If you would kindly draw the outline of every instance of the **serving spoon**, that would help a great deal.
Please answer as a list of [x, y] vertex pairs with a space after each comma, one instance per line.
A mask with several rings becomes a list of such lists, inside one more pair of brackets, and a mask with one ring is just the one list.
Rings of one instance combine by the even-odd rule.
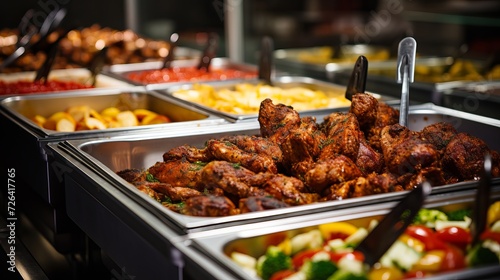
[[262, 37], [261, 45], [259, 61], [258, 74], [258, 79], [268, 85], [272, 85], [272, 75], [273, 59], [272, 55], [274, 50], [274, 44], [272, 38], [268, 36]]
[[417, 44], [414, 38], [410, 37], [406, 37], [400, 41], [398, 48], [397, 71], [397, 83], [402, 84], [401, 98], [400, 107], [399, 124], [406, 127], [408, 122], [409, 100], [409, 84], [414, 82], [415, 59], [416, 53], [416, 48]]
[[211, 60], [215, 57], [216, 51], [218, 44], [218, 35], [215, 33], [209, 33], [204, 51], [197, 66], [198, 70], [205, 69], [208, 73], [210, 66]]
[[367, 76], [368, 66], [368, 61], [365, 56], [361, 55], [356, 61], [345, 92], [345, 98], [351, 101], [354, 94], [359, 93], [363, 93], [365, 92]]
[[171, 64], [174, 58], [174, 51], [176, 47], [179, 36], [177, 33], [172, 33], [169, 40], [169, 44], [167, 56], [166, 56], [160, 69], [167, 69], [171, 67]]

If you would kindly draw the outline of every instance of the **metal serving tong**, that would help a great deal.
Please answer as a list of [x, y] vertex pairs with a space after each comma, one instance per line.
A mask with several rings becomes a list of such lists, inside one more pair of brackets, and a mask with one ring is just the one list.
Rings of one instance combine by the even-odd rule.
[[272, 38], [268, 36], [264, 36], [261, 41], [260, 53], [258, 69], [258, 79], [268, 85], [272, 85], [272, 77], [273, 59], [274, 43]]
[[34, 81], [42, 81], [47, 82], [48, 78], [48, 76], [51, 70], [57, 56], [59, 52], [59, 44], [62, 39], [68, 34], [71, 29], [66, 29], [56, 40], [46, 47], [46, 58], [44, 62], [41, 67], [37, 70], [36, 75]]
[[417, 44], [414, 38], [410, 37], [406, 37], [400, 41], [398, 48], [397, 71], [397, 82], [402, 84], [401, 101], [400, 105], [400, 109], [399, 124], [403, 126], [407, 126], [408, 119], [409, 101], [409, 84], [414, 82], [414, 76], [415, 62], [416, 50]]
[[177, 45], [177, 42], [179, 38], [179, 35], [176, 33], [172, 33], [169, 40], [169, 44], [168, 53], [164, 60], [161, 68], [159, 69], [166, 69], [170, 68], [171, 64], [174, 59], [174, 51]]
[[404, 232], [409, 225], [413, 222], [414, 218], [421, 208], [426, 198], [431, 192], [431, 185], [427, 182], [424, 183], [416, 187], [397, 204], [378, 224], [358, 245], [355, 250], [363, 253], [364, 257], [364, 262], [371, 267], [379, 260], [392, 245]]
[[215, 33], [209, 33], [206, 45], [203, 53], [198, 64], [197, 69], [205, 69], [208, 73], [211, 61], [214, 57], [215, 57], [218, 44], [218, 35]]
[[492, 160], [490, 154], [486, 154], [484, 161], [484, 168], [477, 188], [474, 207], [472, 213], [472, 221], [470, 230], [472, 238], [472, 244], [476, 244], [479, 240], [480, 235], [485, 229], [487, 221], [487, 215], [488, 209], [490, 205], [491, 181], [492, 177], [491, 171], [492, 167]]
[[[31, 21], [33, 14], [32, 10], [28, 10], [23, 17], [19, 26], [21, 35], [16, 46], [16, 50], [0, 64], [0, 71], [8, 66], [23, 55], [36, 44], [38, 46], [43, 42], [44, 42], [47, 36], [58, 27], [66, 15], [66, 9], [62, 8], [51, 11], [44, 20], [40, 27], [34, 25]], [[41, 36], [38, 41], [33, 44], [31, 40], [37, 33]]]
[[347, 86], [345, 94], [345, 98], [352, 101], [352, 96], [357, 93], [363, 93], [365, 92], [367, 76], [368, 66], [368, 62], [367, 57], [360, 55], [355, 63], [355, 64]]

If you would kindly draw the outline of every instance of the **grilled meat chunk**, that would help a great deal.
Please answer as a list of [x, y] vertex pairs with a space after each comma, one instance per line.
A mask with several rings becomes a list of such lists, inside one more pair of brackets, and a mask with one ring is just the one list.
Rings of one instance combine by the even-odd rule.
[[255, 173], [241, 166], [225, 161], [212, 161], [203, 168], [198, 186], [198, 188], [206, 188], [208, 189], [219, 188], [225, 191], [224, 192], [242, 197], [247, 197], [251, 188], [246, 182], [248, 178], [252, 177]]
[[145, 181], [146, 179], [146, 174], [143, 170], [137, 169], [131, 168], [133, 169], [128, 169], [122, 170], [117, 172], [117, 176], [118, 175], [125, 180], [130, 183], [133, 183], [137, 181]]
[[326, 191], [325, 200], [340, 200], [353, 197], [360, 197], [368, 195], [398, 191], [405, 190], [398, 182], [396, 177], [392, 174], [378, 174], [372, 173], [365, 177], [359, 177], [355, 179], [337, 184], [333, 185]]
[[479, 179], [484, 168], [484, 158], [486, 154], [491, 152], [487, 145], [483, 140], [466, 133], [458, 133], [450, 140], [444, 151], [442, 162], [443, 168], [451, 178], [449, 179], [450, 181], [475, 180]]
[[322, 127], [327, 139], [326, 139], [318, 159], [323, 159], [332, 157], [341, 154], [346, 156], [353, 160], [356, 160], [358, 154], [360, 138], [359, 140], [360, 132], [359, 125], [355, 115], [350, 113], [333, 113], [324, 118]]
[[421, 137], [427, 142], [432, 144], [439, 150], [443, 150], [457, 133], [457, 129], [450, 124], [451, 123], [442, 122], [437, 123], [433, 124], [427, 126], [421, 130]]
[[271, 209], [277, 209], [289, 207], [289, 205], [277, 199], [271, 197], [261, 196], [251, 196], [247, 198], [243, 198], [239, 200], [239, 208], [241, 213], [255, 212], [260, 211]]
[[289, 133], [283, 140], [280, 147], [283, 152], [283, 164], [286, 168], [286, 172], [289, 174], [300, 178], [306, 173], [310, 166], [316, 159], [321, 151], [321, 144], [326, 140], [324, 133], [321, 131], [314, 117], [310, 117], [301, 119], [301, 125]]
[[353, 161], [349, 158], [343, 155], [340, 155], [334, 158], [330, 158], [319, 160], [313, 164], [312, 168], [305, 174], [305, 182], [311, 191], [321, 194], [324, 189], [334, 184], [343, 183], [361, 176], [362, 173]]
[[386, 126], [381, 133], [381, 141], [383, 154], [387, 169], [394, 174], [401, 175], [408, 173], [416, 174], [420, 170], [426, 167], [438, 167], [439, 163], [439, 153], [435, 146], [421, 139], [419, 133], [411, 131], [409, 129], [398, 124], [395, 124], [390, 126]]
[[195, 147], [187, 145], [183, 145], [171, 149], [167, 152], [163, 154], [163, 161], [167, 162], [176, 160], [185, 159], [190, 162], [208, 162], [212, 160], [212, 154], [208, 153], [206, 149], [199, 149]]
[[265, 172], [278, 173], [278, 167], [276, 163], [271, 156], [267, 156], [266, 154], [262, 153], [255, 153], [247, 152], [241, 149], [237, 146], [230, 142], [212, 139], [207, 142], [207, 148], [209, 152], [213, 155], [214, 159], [218, 160], [227, 161], [236, 164], [240, 164], [245, 167], [255, 172]]
[[270, 139], [277, 144], [280, 145], [285, 137], [295, 128], [299, 127], [301, 122], [299, 114], [292, 107], [281, 104], [274, 105], [271, 99], [267, 98], [261, 102], [259, 110], [258, 120], [260, 127], [261, 136]]
[[203, 195], [189, 198], [185, 201], [185, 205], [182, 211], [183, 214], [192, 216], [213, 217], [227, 216], [237, 214], [239, 213], [239, 211], [231, 200], [224, 196]]
[[202, 195], [202, 193], [196, 190], [191, 188], [181, 187], [175, 187], [167, 183], [141, 181], [143, 182], [135, 182], [134, 185], [138, 188], [147, 188], [153, 190], [162, 196], [162, 200], [168, 199], [172, 202], [181, 202], [191, 197]]
[[149, 168], [147, 172], [151, 174], [154, 178], [160, 182], [169, 184], [175, 187], [180, 187], [195, 188], [200, 180], [201, 176], [201, 171], [205, 164], [200, 162], [192, 163], [184, 159], [179, 160], [164, 162], [158, 162]]

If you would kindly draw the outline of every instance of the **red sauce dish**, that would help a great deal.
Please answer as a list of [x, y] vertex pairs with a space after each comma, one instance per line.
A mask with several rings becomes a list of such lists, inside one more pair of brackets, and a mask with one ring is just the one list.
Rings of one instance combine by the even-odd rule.
[[50, 80], [46, 82], [42, 81], [32, 82], [34, 81], [24, 81], [8, 82], [0, 81], [0, 95], [22, 94], [33, 93], [51, 92], [72, 90], [94, 88], [91, 86], [72, 81], [68, 81]]
[[173, 68], [169, 68], [143, 71], [130, 73], [126, 75], [127, 78], [135, 82], [146, 84], [177, 82], [191, 82], [214, 81], [236, 79], [244, 79], [257, 77], [257, 71], [248, 71], [233, 69], [210, 69], [210, 71], [206, 71], [205, 69], [198, 69], [195, 67], [175, 67]]

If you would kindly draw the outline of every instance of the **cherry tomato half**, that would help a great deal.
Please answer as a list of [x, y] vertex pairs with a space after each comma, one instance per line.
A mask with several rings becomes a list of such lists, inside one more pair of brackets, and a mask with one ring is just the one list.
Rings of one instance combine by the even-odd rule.
[[465, 249], [470, 242], [471, 242], [472, 238], [469, 231], [463, 228], [455, 226], [450, 226], [452, 227], [447, 227], [439, 230], [435, 232], [435, 236], [442, 241], [452, 244], [460, 248], [461, 249]]
[[447, 248], [447, 244], [441, 240], [436, 237], [434, 232], [429, 228], [425, 226], [421, 225], [411, 225], [406, 229], [405, 233], [412, 237], [417, 239], [424, 243], [425, 247], [425, 250], [442, 250]]

